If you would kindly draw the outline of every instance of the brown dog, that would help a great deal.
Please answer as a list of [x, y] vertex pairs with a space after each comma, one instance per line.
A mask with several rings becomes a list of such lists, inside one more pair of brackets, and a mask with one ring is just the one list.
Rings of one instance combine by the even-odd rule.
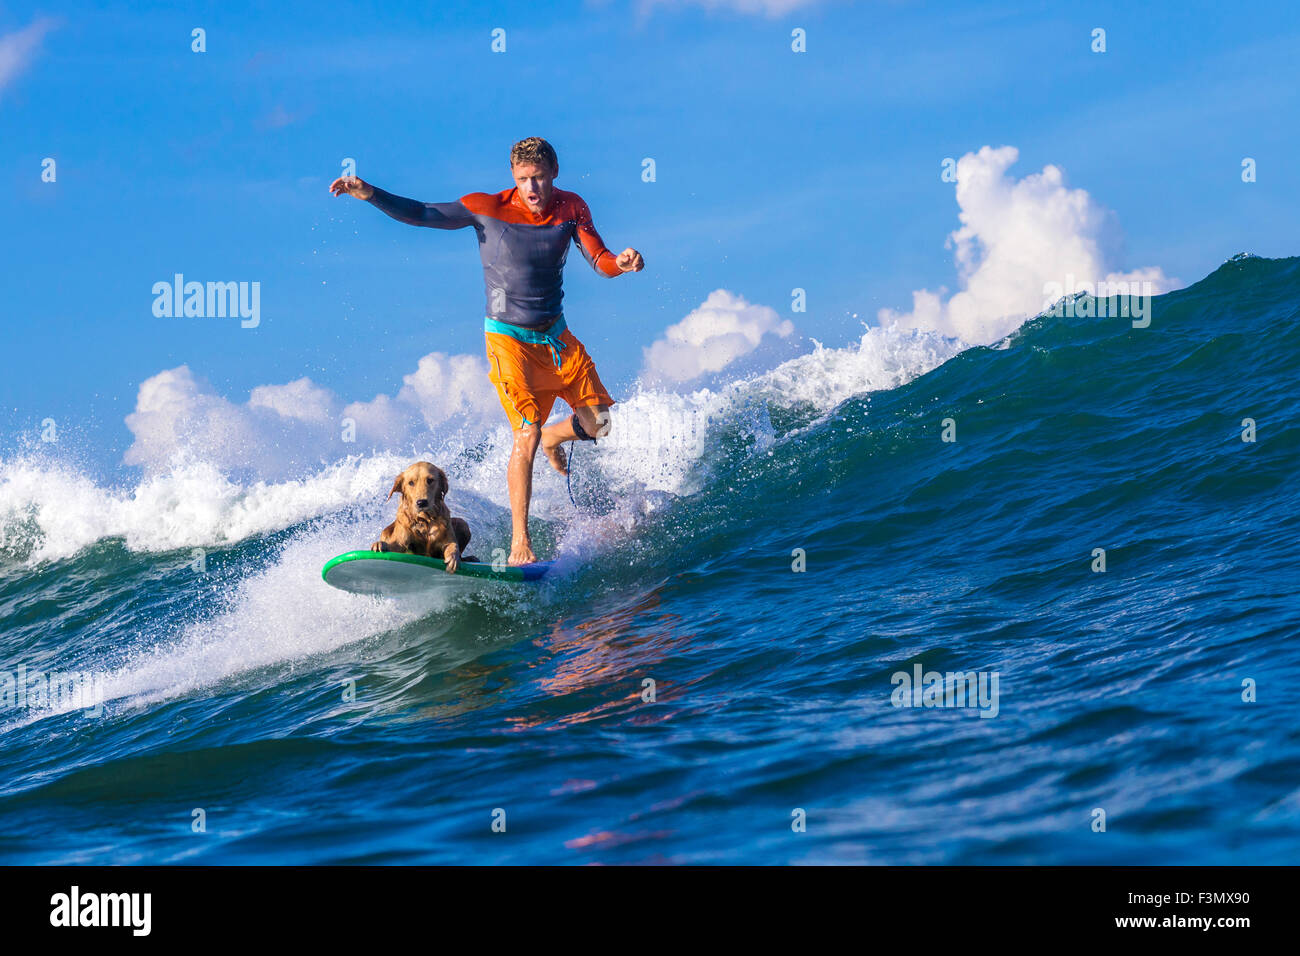
[[463, 518], [453, 518], [444, 501], [449, 485], [445, 473], [430, 462], [418, 460], [397, 476], [387, 498], [399, 492], [401, 499], [395, 521], [382, 530], [379, 540], [371, 544], [371, 551], [403, 552], [444, 559], [448, 573], [455, 573], [472, 534], [467, 523]]

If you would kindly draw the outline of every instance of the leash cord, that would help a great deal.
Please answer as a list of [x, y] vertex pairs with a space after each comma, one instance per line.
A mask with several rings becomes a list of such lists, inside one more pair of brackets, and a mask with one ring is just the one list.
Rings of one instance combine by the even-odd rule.
[[571, 478], [573, 466], [573, 450], [576, 444], [576, 440], [571, 440], [566, 472], [566, 487], [572, 504], [576, 507], [576, 502], [572, 494], [571, 485]]

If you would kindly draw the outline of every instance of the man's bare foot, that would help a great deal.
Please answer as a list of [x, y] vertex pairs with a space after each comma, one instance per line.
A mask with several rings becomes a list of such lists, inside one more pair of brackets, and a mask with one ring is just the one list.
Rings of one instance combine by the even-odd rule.
[[511, 552], [508, 559], [507, 564], [511, 566], [534, 563], [538, 560], [528, 540], [512, 542]]
[[567, 462], [567, 456], [561, 442], [558, 442], [553, 445], [548, 445], [543, 441], [542, 449], [551, 464], [561, 475], [568, 475]]

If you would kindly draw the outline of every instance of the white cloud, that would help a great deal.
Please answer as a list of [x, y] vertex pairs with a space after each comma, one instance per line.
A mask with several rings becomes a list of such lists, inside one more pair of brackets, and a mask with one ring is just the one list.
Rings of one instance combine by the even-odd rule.
[[766, 306], [749, 304], [744, 298], [722, 289], [711, 292], [703, 303], [678, 323], [667, 328], [662, 338], [643, 350], [643, 366], [640, 377], [648, 385], [685, 383], [722, 370], [759, 349], [766, 336], [784, 340], [794, 332], [793, 322], [779, 318], [775, 310]]
[[39, 47], [43, 37], [58, 25], [56, 20], [49, 18], [40, 18], [22, 30], [0, 36], [0, 92], [27, 67]]
[[336, 402], [328, 390], [313, 384], [310, 379], [304, 377], [284, 385], [265, 385], [255, 387], [250, 394], [249, 406], [271, 409], [283, 418], [312, 422], [334, 421]]
[[[382, 394], [369, 401], [344, 404], [334, 393], [304, 377], [286, 384], [255, 386], [245, 404], [228, 400], [184, 365], [152, 376], [140, 386], [135, 410], [125, 421], [135, 440], [123, 456], [125, 464], [142, 466], [148, 472], [166, 471], [182, 457], [202, 461], [221, 469], [273, 478], [347, 454], [409, 443], [428, 446], [433, 431], [441, 438], [469, 426], [479, 435], [487, 426], [506, 423], [482, 359], [433, 353], [422, 358], [395, 397]], [[355, 421], [355, 443], [342, 442], [344, 419]]]
[[390, 396], [381, 393], [369, 402], [352, 402], [343, 409], [343, 417], [354, 421], [358, 435], [366, 435], [378, 445], [387, 446], [402, 441], [410, 429], [410, 410], [397, 402]]
[[136, 438], [124, 456], [125, 463], [137, 465], [165, 464], [176, 449], [198, 442], [202, 447], [195, 450], [206, 452], [209, 446], [236, 448], [245, 443], [245, 426], [238, 409], [211, 391], [207, 385], [196, 378], [186, 365], [157, 374], [140, 385], [135, 411], [126, 418], [127, 426]]
[[475, 419], [487, 412], [499, 412], [500, 406], [495, 389], [489, 380], [485, 361], [469, 354], [450, 356], [443, 353], [432, 353], [421, 358], [414, 373], [404, 376], [404, 384], [397, 397], [398, 401], [419, 408], [426, 424], [433, 427], [459, 417]]
[[958, 161], [956, 191], [961, 227], [950, 235], [947, 243], [954, 248], [961, 290], [944, 302], [944, 291], [915, 290], [911, 312], [880, 309], [880, 324], [937, 331], [975, 345], [995, 342], [1052, 304], [1043, 298], [1050, 283], [1151, 281], [1153, 294], [1168, 291], [1179, 283], [1155, 266], [1124, 273], [1113, 270], [1110, 260], [1118, 243], [1113, 215], [1083, 190], [1067, 188], [1061, 168], [1051, 165], [1018, 181], [1005, 174], [1019, 156], [1015, 147], [983, 147], [976, 153], [967, 153]]

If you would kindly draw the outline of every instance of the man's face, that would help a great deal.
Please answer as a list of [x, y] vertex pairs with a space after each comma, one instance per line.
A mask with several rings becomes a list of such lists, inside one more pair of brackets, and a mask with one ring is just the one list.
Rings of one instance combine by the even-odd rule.
[[551, 199], [556, 172], [545, 165], [531, 164], [512, 165], [512, 173], [521, 199], [533, 213], [539, 213], [543, 211]]

